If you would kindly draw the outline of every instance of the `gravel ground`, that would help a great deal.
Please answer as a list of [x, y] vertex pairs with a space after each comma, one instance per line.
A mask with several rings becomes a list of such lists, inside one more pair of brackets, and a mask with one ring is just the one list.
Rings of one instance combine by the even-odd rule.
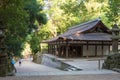
[[88, 74], [90, 75], [80, 75], [68, 76], [70, 75], [66, 76], [43, 76], [29, 77], [19, 77], [15, 76], [11, 77], [0, 77], [0, 80], [120, 80], [120, 74], [104, 74], [94, 75], [90, 74], [92, 75]]

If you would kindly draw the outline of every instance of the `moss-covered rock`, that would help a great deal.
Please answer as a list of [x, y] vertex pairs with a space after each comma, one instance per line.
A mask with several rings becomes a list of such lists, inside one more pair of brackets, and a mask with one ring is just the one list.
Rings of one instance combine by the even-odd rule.
[[108, 55], [107, 59], [104, 61], [103, 66], [104, 69], [111, 69], [116, 68], [120, 69], [120, 53], [118, 53], [114, 54]]

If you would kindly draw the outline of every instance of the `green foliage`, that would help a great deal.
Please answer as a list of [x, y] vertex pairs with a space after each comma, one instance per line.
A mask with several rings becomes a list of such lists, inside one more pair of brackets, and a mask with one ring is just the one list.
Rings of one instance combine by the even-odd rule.
[[40, 38], [40, 41], [47, 39], [51, 38], [49, 37], [52, 36], [50, 31], [49, 28], [48, 28], [45, 26], [43, 26], [39, 32], [38, 35], [40, 36], [39, 40]]
[[[50, 3], [48, 4], [44, 3], [44, 0], [1, 0], [0, 3], [0, 27], [6, 27], [6, 42], [9, 51], [13, 51], [16, 55], [19, 55], [24, 46], [23, 45], [25, 41], [29, 42], [31, 45], [32, 52], [35, 53], [40, 50], [40, 47], [39, 46], [41, 41], [45, 39], [51, 38], [57, 36], [59, 32], [60, 34], [64, 32], [72, 26], [75, 25], [79, 24], [86, 21], [100, 17], [103, 21], [108, 26], [116, 22], [116, 23], [120, 23], [120, 1], [118, 0], [74, 0], [46, 0]], [[44, 8], [43, 5], [45, 5], [48, 7], [43, 11]], [[49, 20], [47, 20], [47, 18], [46, 13], [48, 16]]]
[[111, 25], [116, 24], [114, 23], [120, 24], [120, 1], [118, 0], [109, 0], [109, 3], [107, 4], [109, 4], [106, 15], [108, 19], [108, 21], [109, 21]]
[[37, 53], [40, 49], [39, 45], [40, 47], [40, 41], [38, 33], [38, 31], [42, 25], [47, 23], [47, 18], [45, 13], [41, 11], [43, 10], [43, 6], [40, 4], [35, 0], [30, 0], [29, 3], [26, 3], [25, 9], [27, 12], [29, 16], [29, 20], [27, 22], [29, 26], [28, 34], [29, 32], [30, 36], [29, 34], [27, 38], [26, 37], [27, 42], [29, 42], [31, 49], [33, 54]]
[[[46, 5], [47, 7], [46, 12], [49, 16], [49, 20], [47, 24], [40, 30], [41, 38], [41, 39], [45, 39], [50, 38], [57, 36], [57, 33], [61, 33], [60, 34], [64, 32], [72, 26], [75, 25], [82, 23], [86, 21], [91, 20], [97, 18], [101, 18], [104, 23], [110, 28], [111, 27], [111, 23], [113, 23], [113, 19], [119, 20], [118, 21], [118, 22], [120, 21], [119, 14], [120, 14], [119, 11], [120, 11], [119, 9], [120, 7], [115, 8], [117, 7], [114, 6], [119, 6], [118, 3], [119, 5], [119, 0], [49, 0]], [[117, 14], [115, 15], [112, 14]]]
[[22, 43], [25, 39], [24, 38], [26, 37], [27, 33], [27, 25], [25, 21], [27, 20], [27, 14], [24, 10], [23, 7], [24, 9], [24, 0], [1, 0], [0, 3], [1, 3], [0, 8], [0, 16], [1, 14], [0, 19], [0, 21], [3, 25], [0, 24], [1, 27], [5, 27], [6, 28], [5, 35], [6, 33], [6, 38], [5, 42], [8, 47], [8, 52], [14, 51], [12, 52], [16, 55], [20, 55], [20, 51], [22, 50], [22, 46], [21, 48]]
[[46, 11], [49, 16], [49, 19], [48, 23], [44, 26], [47, 27], [50, 33], [48, 35], [52, 37], [58, 36], [57, 35], [57, 33], [61, 33], [60, 34], [64, 32], [72, 26], [75, 25], [79, 24], [86, 21], [100, 17], [101, 17], [104, 22], [107, 22], [107, 17], [106, 19], [105, 13], [106, 13], [104, 9], [107, 7], [107, 0], [104, 1], [100, 0], [52, 0], [51, 2], [51, 0], [47, 2], [49, 3], [45, 5], [48, 6]]
[[[81, 14], [79, 13], [83, 14], [87, 12], [87, 10], [85, 6], [83, 1], [81, 0], [77, 1], [79, 0], [66, 0], [66, 1], [61, 7], [61, 9], [63, 9], [65, 13], [66, 14], [70, 15], [77, 16]], [[69, 8], [70, 8], [70, 9], [69, 10]], [[79, 16], [79, 17], [80, 17], [81, 16]]]
[[36, 15], [36, 18], [40, 26], [42, 24], [40, 23], [45, 24], [47, 23], [47, 18], [45, 17], [47, 17], [44, 13], [40, 13]]
[[38, 36], [36, 35], [38, 34], [35, 34], [31, 35], [32, 39], [30, 41], [30, 46], [33, 54], [36, 54], [39, 50], [40, 52], [40, 41], [38, 40], [40, 40]]
[[92, 19], [97, 18], [99, 17], [104, 18], [104, 16], [105, 12], [103, 10], [106, 6], [107, 2], [105, 2], [106, 0], [104, 2], [99, 0], [83, 0], [85, 1], [81, 0], [68, 0], [68, 2], [64, 3], [61, 7], [65, 12], [65, 14], [69, 14], [67, 15], [71, 16], [71, 14], [73, 19], [75, 16], [76, 20], [74, 21], [76, 21], [75, 25], [77, 23], [78, 24]]
[[[36, 0], [25, 0], [27, 1], [23, 0], [1, 0], [0, 3], [0, 27], [4, 27], [6, 28], [5, 30], [6, 38], [5, 42], [8, 48], [8, 51], [9, 53], [12, 52], [17, 56], [20, 56], [21, 52], [24, 48], [24, 45], [23, 45], [26, 40], [26, 37], [32, 34], [33, 34], [33, 30], [36, 31], [40, 25], [45, 24], [47, 22], [46, 15], [42, 12], [41, 12], [43, 8], [41, 4], [38, 4]], [[30, 38], [27, 40], [30, 41], [34, 40], [34, 37]], [[33, 41], [33, 42], [37, 43], [34, 41]], [[36, 38], [35, 40], [37, 41]], [[32, 46], [31, 48], [33, 48]]]
[[[40, 4], [37, 4], [39, 3], [35, 0], [29, 0], [29, 2], [27, 2], [25, 6], [25, 10], [26, 10], [29, 16], [29, 20], [27, 22], [29, 26], [29, 31], [28, 32], [30, 33], [34, 30], [38, 29], [38, 27], [39, 25], [44, 24], [47, 22], [47, 19], [45, 14], [41, 12], [43, 8], [44, 7]], [[35, 23], [36, 21], [40, 24], [38, 25]]]

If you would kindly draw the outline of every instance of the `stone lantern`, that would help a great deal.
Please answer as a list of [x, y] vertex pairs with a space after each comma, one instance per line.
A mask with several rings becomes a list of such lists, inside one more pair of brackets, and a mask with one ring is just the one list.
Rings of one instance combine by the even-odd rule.
[[103, 67], [104, 69], [108, 69], [113, 70], [119, 72], [120, 70], [120, 54], [118, 54], [118, 45], [120, 37], [119, 32], [120, 34], [120, 30], [116, 24], [115, 24], [111, 30], [110, 30], [112, 33], [112, 38], [111, 36], [112, 42], [112, 51], [114, 54], [108, 56], [105, 61], [104, 60]]
[[112, 51], [113, 53], [117, 53], [118, 51], [118, 42], [120, 38], [119, 34], [120, 30], [116, 24], [114, 24], [113, 28], [111, 29], [112, 35], [112, 39], [111, 37], [112, 41]]

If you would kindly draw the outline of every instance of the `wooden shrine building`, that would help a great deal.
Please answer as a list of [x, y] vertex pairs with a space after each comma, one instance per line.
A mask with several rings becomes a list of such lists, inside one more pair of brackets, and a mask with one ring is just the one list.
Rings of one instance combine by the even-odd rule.
[[74, 26], [67, 31], [65, 33], [58, 36], [49, 40], [43, 41], [48, 44], [48, 53], [50, 54], [57, 55], [59, 57], [76, 57], [93, 56], [104, 56], [109, 54], [111, 49], [111, 37], [112, 35], [110, 31], [109, 33], [109, 28], [106, 27], [108, 26], [105, 26], [103, 22], [99, 19], [94, 19], [96, 20], [89, 21], [76, 26]]

